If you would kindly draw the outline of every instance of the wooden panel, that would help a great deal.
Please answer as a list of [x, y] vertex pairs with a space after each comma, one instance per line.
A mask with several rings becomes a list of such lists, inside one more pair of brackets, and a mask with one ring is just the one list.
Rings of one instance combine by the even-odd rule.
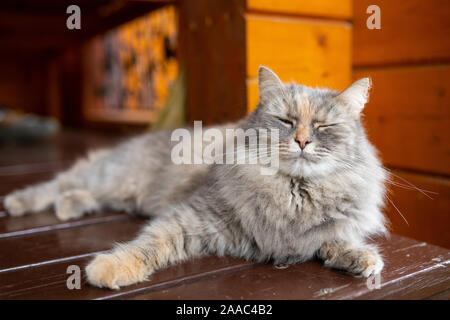
[[380, 151], [385, 164], [395, 167], [406, 168], [445, 174], [450, 174], [450, 84], [448, 80], [450, 76], [450, 66], [396, 68], [384, 69], [368, 69], [355, 72], [355, 78], [360, 78], [366, 76], [372, 77], [373, 85], [370, 100], [364, 111], [370, 139]]
[[[155, 272], [147, 281], [115, 290], [107, 290], [94, 287], [87, 283], [84, 269], [90, 258], [85, 258], [59, 262], [54, 264], [40, 265], [30, 269], [21, 269], [5, 273], [0, 273], [0, 299], [115, 299], [127, 297], [149, 292], [163, 290], [169, 287], [199, 280], [207, 276], [241, 270], [249, 267], [253, 264], [243, 260], [226, 257], [221, 258], [215, 257], [205, 257], [187, 261]], [[81, 290], [68, 290], [66, 282], [68, 277], [66, 271], [69, 265], [78, 265], [82, 270], [82, 277]]]
[[181, 56], [187, 72], [187, 116], [189, 121], [202, 120], [206, 124], [237, 120], [246, 114], [245, 61], [245, 21], [243, 15], [245, 4], [244, 0], [183, 0], [180, 6], [180, 44]]
[[135, 123], [148, 124], [155, 120], [157, 115], [157, 110], [152, 109], [148, 110], [144, 109], [124, 109], [102, 108], [88, 108], [83, 110], [85, 119], [89, 121], [94, 121], [118, 123]]
[[282, 299], [422, 299], [436, 294], [445, 290], [450, 284], [448, 265], [450, 261], [450, 251], [441, 248], [392, 235], [391, 239], [377, 241], [385, 254], [385, 267], [381, 275], [380, 284], [380, 289], [372, 290], [368, 288], [366, 279], [352, 277], [323, 267], [318, 261], [312, 261], [282, 269], [278, 269], [271, 265], [258, 265], [238, 272], [216, 275], [204, 280], [138, 296], [133, 299], [234, 299], [238, 300], [247, 299], [265, 299], [269, 300]]
[[255, 79], [247, 79], [247, 109], [249, 114], [252, 111], [256, 108], [259, 101], [259, 96], [257, 79], [253, 78]]
[[0, 211], [0, 239], [9, 237], [25, 235], [29, 235], [33, 233], [44, 232], [51, 230], [61, 229], [65, 229], [106, 222], [127, 219], [128, 215], [110, 211], [106, 211], [92, 215], [88, 215], [82, 218], [65, 222], [58, 219], [54, 212], [49, 211], [35, 214], [31, 214], [21, 217], [10, 217], [5, 211]]
[[247, 0], [247, 9], [251, 11], [261, 11], [279, 13], [285, 13], [290, 14], [312, 16], [327, 17], [345, 19], [350, 19], [352, 16], [352, 0], [343, 0], [339, 1], [331, 0], [317, 0], [313, 1], [309, 0]]
[[0, 77], [0, 107], [9, 108], [37, 114], [44, 114], [45, 110], [44, 95], [46, 72], [44, 65], [40, 65], [36, 63], [27, 61], [21, 61], [13, 60], [17, 57], [4, 56], [3, 51], [3, 47], [8, 45], [0, 41], [2, 49], [0, 51], [0, 70], [2, 70]]
[[55, 176], [55, 172], [50, 172], [41, 172], [31, 173], [21, 176], [14, 175], [1, 177], [0, 192], [0, 196], [4, 196], [11, 192], [15, 190], [21, 189], [34, 184], [50, 180]]
[[113, 132], [109, 131], [101, 132], [95, 132], [87, 129], [81, 130], [70, 130], [66, 129], [53, 138], [39, 143], [18, 145], [13, 144], [1, 146], [0, 169], [0, 176], [21, 174], [60, 170], [62, 167], [74, 162], [76, 158], [85, 155], [88, 149], [102, 148], [110, 146], [118, 143], [124, 139], [129, 138], [132, 133], [128, 132], [121, 132], [117, 129]]
[[[355, 0], [354, 5], [354, 41], [353, 52], [355, 65], [360, 66], [400, 63], [450, 60], [450, 0], [433, 0], [429, 1], [417, 0], [380, 0], [375, 2], [371, 0]], [[366, 21], [369, 16], [366, 12], [366, 8], [375, 3], [381, 8], [381, 30], [369, 30], [366, 26]]]
[[[434, 194], [429, 194], [431, 199], [419, 191], [391, 185], [390, 188], [391, 192], [388, 196], [408, 222], [408, 225], [389, 201], [387, 201], [387, 214], [391, 223], [392, 228], [392, 232], [445, 247], [450, 249], [450, 234], [448, 230], [450, 223], [450, 179], [434, 177], [394, 170], [393, 173], [417, 187], [426, 190], [434, 192]], [[395, 183], [400, 183], [404, 185], [409, 183], [393, 176]]]
[[57, 51], [80, 43], [81, 39], [89, 39], [95, 35], [100, 34], [158, 8], [164, 5], [172, 3], [174, 1], [128, 1], [118, 4], [113, 1], [86, 1], [82, 3], [76, 1], [82, 12], [82, 26], [80, 30], [73, 31], [66, 28], [66, 8], [74, 2], [68, 0], [58, 1], [52, 1], [38, 5], [23, 0], [15, 1], [14, 6], [0, 1], [0, 10], [1, 14], [0, 21], [2, 51], [10, 53], [33, 53], [33, 55]]
[[58, 261], [62, 259], [70, 259], [81, 255], [92, 254], [96, 252], [107, 250], [113, 247], [114, 241], [119, 242], [132, 240], [140, 229], [144, 224], [146, 220], [142, 219], [128, 219], [126, 220], [112, 221], [102, 225], [102, 229], [95, 224], [88, 225], [78, 228], [63, 229], [17, 237], [5, 238], [0, 239], [1, 254], [0, 255], [0, 273], [22, 268], [27, 268], [34, 264], [45, 263], [49, 261]]
[[248, 106], [249, 110], [253, 109], [257, 100], [256, 77], [260, 65], [266, 65], [275, 71], [284, 82], [294, 80], [299, 83], [311, 86], [320, 86], [343, 90], [349, 83], [351, 78], [351, 58], [350, 54], [351, 38], [351, 25], [344, 22], [340, 23], [307, 19], [289, 18], [250, 14], [247, 18], [247, 48]]

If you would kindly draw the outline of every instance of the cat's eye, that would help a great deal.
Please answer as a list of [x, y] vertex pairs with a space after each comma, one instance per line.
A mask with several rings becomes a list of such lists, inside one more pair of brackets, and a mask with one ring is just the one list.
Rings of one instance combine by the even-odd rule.
[[291, 121], [287, 119], [281, 118], [276, 118], [281, 122], [287, 127], [292, 128], [294, 125], [295, 124]]
[[319, 130], [322, 130], [332, 127], [339, 125], [339, 123], [318, 123], [314, 124], [314, 127]]

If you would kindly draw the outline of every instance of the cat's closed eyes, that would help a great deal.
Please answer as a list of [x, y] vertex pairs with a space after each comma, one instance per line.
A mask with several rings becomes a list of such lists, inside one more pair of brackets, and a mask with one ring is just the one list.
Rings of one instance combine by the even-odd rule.
[[[258, 129], [277, 130], [278, 138], [275, 145], [279, 159], [276, 171], [271, 175], [260, 174], [260, 164], [175, 164], [171, 158], [171, 132], [167, 131], [146, 134], [132, 139], [114, 148], [92, 152], [53, 180], [12, 193], [5, 198], [5, 206], [11, 215], [22, 215], [28, 212], [42, 211], [54, 205], [57, 216], [63, 220], [82, 216], [85, 212], [95, 212], [106, 207], [154, 216], [135, 240], [117, 246], [108, 253], [98, 254], [85, 269], [92, 285], [114, 289], [144, 280], [156, 270], [192, 257], [210, 254], [234, 256], [261, 262], [286, 263], [298, 263], [316, 256], [323, 260], [326, 266], [344, 270], [358, 276], [367, 276], [381, 272], [383, 262], [376, 248], [366, 243], [367, 237], [386, 232], [384, 217], [380, 209], [383, 205], [385, 175], [373, 148], [367, 139], [360, 118], [370, 87], [370, 79], [361, 79], [342, 92], [323, 89], [315, 89], [295, 84], [283, 84], [269, 68], [261, 67], [259, 71], [260, 102], [257, 109], [245, 118], [235, 123], [216, 127], [221, 132], [230, 129]], [[246, 143], [243, 148], [254, 149], [262, 146]]]

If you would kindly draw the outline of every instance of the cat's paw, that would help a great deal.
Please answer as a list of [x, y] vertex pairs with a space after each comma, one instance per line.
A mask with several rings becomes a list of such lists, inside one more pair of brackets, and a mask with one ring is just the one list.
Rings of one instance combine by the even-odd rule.
[[11, 216], [20, 216], [24, 215], [27, 211], [27, 209], [24, 203], [18, 195], [14, 194], [9, 194], [11, 195], [6, 196], [4, 200], [4, 206], [5, 208]]
[[376, 251], [369, 249], [366, 250], [362, 249], [357, 250], [348, 250], [344, 252], [340, 255], [331, 259], [328, 259], [324, 261], [325, 266], [340, 269], [358, 277], [368, 277], [373, 275], [378, 274], [382, 271], [384, 265], [383, 261], [381, 257]]
[[97, 204], [95, 200], [89, 192], [84, 190], [69, 190], [60, 195], [57, 200], [55, 204], [55, 209], [56, 215], [59, 219], [63, 221], [82, 217], [86, 212], [94, 210], [97, 208]]
[[143, 281], [146, 279], [146, 271], [142, 261], [137, 259], [133, 254], [123, 254], [109, 253], [107, 254], [102, 254], [98, 255], [90, 262], [86, 268], [87, 278], [89, 283], [94, 286], [118, 290], [120, 287], [129, 285]]
[[383, 268], [384, 264], [382, 259], [375, 247], [367, 246], [353, 249], [349, 243], [338, 241], [324, 242], [317, 253], [319, 258], [323, 260], [325, 266], [332, 268], [339, 269], [360, 277], [368, 277], [372, 275], [379, 274]]
[[362, 261], [359, 269], [357, 274], [355, 274], [366, 278], [371, 276], [374, 275], [380, 274], [384, 266], [383, 260], [382, 259], [378, 253], [376, 252], [369, 251], [362, 255], [361, 260], [362, 258]]

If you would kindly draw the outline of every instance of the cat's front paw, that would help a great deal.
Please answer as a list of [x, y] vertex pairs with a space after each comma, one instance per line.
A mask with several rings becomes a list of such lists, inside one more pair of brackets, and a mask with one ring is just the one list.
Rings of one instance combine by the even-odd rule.
[[20, 216], [24, 215], [27, 211], [25, 204], [21, 201], [20, 197], [15, 194], [11, 194], [7, 196], [6, 196], [4, 200], [4, 206], [5, 208], [11, 216]]
[[318, 257], [324, 261], [324, 265], [328, 267], [343, 270], [356, 276], [367, 277], [380, 273], [384, 265], [382, 258], [374, 247], [366, 246], [359, 248], [352, 248], [346, 243], [338, 241], [333, 241], [331, 242], [327, 242], [322, 245], [318, 252]]
[[383, 261], [381, 257], [376, 251], [372, 250], [349, 250], [332, 259], [324, 261], [325, 266], [340, 269], [347, 272], [359, 277], [368, 277], [373, 275], [378, 274], [382, 271], [384, 265]]
[[55, 204], [55, 209], [56, 215], [60, 220], [64, 221], [68, 220], [82, 217], [84, 213], [95, 210], [99, 207], [92, 195], [88, 191], [84, 190], [74, 190], [70, 190], [65, 192], [59, 196]]
[[367, 252], [361, 257], [362, 259], [361, 266], [359, 272], [356, 274], [358, 275], [366, 278], [370, 276], [380, 274], [384, 266], [383, 260], [377, 252]]
[[129, 285], [140, 282], [145, 280], [147, 273], [142, 261], [137, 259], [136, 256], [125, 254], [107, 253], [109, 254], [102, 254], [98, 255], [90, 262], [86, 268], [87, 278], [89, 283], [94, 286], [112, 289], [119, 289], [120, 287]]

